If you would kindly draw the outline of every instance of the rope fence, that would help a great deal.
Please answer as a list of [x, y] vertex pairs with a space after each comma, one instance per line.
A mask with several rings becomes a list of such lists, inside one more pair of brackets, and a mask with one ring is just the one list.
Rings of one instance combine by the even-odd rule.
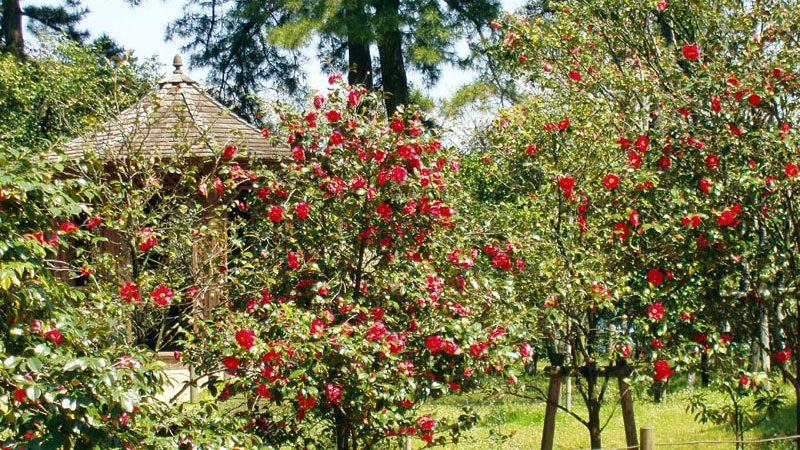
[[662, 447], [685, 446], [703, 444], [759, 444], [780, 441], [795, 440], [800, 439], [800, 434], [788, 436], [784, 436], [751, 440], [699, 440], [671, 443], [655, 443], [655, 427], [642, 427], [640, 430], [640, 441], [639, 445], [600, 449], [585, 449], [588, 450], [653, 450], [657, 447]]

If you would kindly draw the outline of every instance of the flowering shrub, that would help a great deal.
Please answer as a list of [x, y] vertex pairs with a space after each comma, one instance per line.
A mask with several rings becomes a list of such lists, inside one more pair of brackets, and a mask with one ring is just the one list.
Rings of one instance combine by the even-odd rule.
[[0, 202], [0, 307], [0, 446], [7, 448], [39, 447], [64, 448], [119, 447], [138, 441], [152, 423], [153, 412], [159, 410], [155, 397], [165, 380], [161, 371], [148, 354], [137, 348], [123, 345], [124, 327], [116, 321], [107, 297], [97, 293], [91, 294], [69, 287], [54, 279], [46, 264], [58, 250], [66, 246], [63, 234], [80, 232], [70, 225], [57, 230], [52, 228], [53, 218], [81, 211], [79, 200], [92, 188], [51, 178], [47, 167], [33, 165], [30, 152], [4, 148], [0, 155], [2, 196]]
[[[478, 250], [460, 248], [457, 237], [465, 225], [455, 204], [459, 194], [453, 176], [460, 166], [410, 109], [387, 120], [377, 115], [380, 103], [374, 94], [339, 85], [335, 78], [327, 96], [316, 96], [313, 109], [302, 114], [282, 114], [282, 129], [276, 134], [287, 143], [292, 155], [279, 166], [252, 167], [257, 176], [236, 201], [242, 213], [228, 225], [237, 232], [227, 270], [227, 303], [215, 313], [214, 321], [198, 327], [183, 358], [211, 374], [209, 387], [219, 400], [244, 397], [253, 429], [271, 443], [290, 442], [310, 448], [369, 446], [395, 435], [417, 435], [427, 442], [439, 442], [469, 426], [475, 418], [469, 413], [454, 423], [415, 413], [427, 398], [473, 389], [483, 375], [509, 376], [509, 364], [519, 358], [515, 324], [501, 308], [509, 300], [485, 287], [477, 268], [490, 266], [493, 257]], [[506, 257], [493, 263], [504, 271], [511, 270], [511, 259], [498, 249], [489, 253]], [[319, 434], [319, 423], [330, 433]], [[227, 373], [225, 381], [219, 379], [220, 370]]]
[[[796, 48], [790, 44], [796, 9], [769, 2], [750, 9], [722, 0], [689, 5], [678, 2], [647, 3], [607, 1], [560, 5], [549, 17], [509, 17], [500, 24], [496, 53], [536, 91], [535, 98], [500, 113], [489, 136], [495, 150], [486, 158], [492, 173], [513, 181], [511, 193], [519, 222], [531, 224], [531, 248], [543, 270], [528, 281], [544, 310], [555, 336], [571, 345], [573, 366], [587, 375], [577, 386], [587, 404], [591, 446], [601, 447], [598, 416], [604, 390], [597, 379], [617, 364], [639, 367], [660, 383], [676, 370], [719, 351], [731, 332], [744, 340], [773, 306], [753, 301], [753, 291], [786, 292], [781, 281], [791, 270], [796, 244], [779, 245], [781, 230], [793, 229], [792, 187], [796, 150], [792, 125], [797, 118]], [[798, 311], [782, 294], [778, 310]], [[747, 298], [728, 293], [742, 286], [752, 293]], [[616, 332], [604, 337], [612, 324]], [[727, 335], [719, 324], [731, 327]]]

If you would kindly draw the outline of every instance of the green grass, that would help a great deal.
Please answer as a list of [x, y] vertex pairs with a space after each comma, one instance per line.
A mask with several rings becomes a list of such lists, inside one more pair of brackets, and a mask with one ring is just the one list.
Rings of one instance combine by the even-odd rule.
[[[482, 419], [481, 423], [466, 434], [459, 443], [445, 447], [452, 450], [518, 449], [525, 450], [540, 448], [545, 408], [544, 403], [508, 397], [487, 399], [474, 396], [462, 396], [438, 402], [429, 406], [427, 411], [441, 417], [454, 417], [459, 415], [465, 406], [470, 406], [479, 413]], [[653, 403], [643, 392], [633, 398], [637, 427], [648, 425], [655, 426], [657, 444], [683, 442], [697, 440], [733, 440], [733, 434], [725, 425], [703, 424], [696, 421], [691, 413], [686, 411], [687, 400], [691, 393], [689, 389], [681, 388], [675, 392], [671, 392], [664, 403]], [[795, 419], [794, 395], [785, 387], [789, 401], [777, 416], [761, 423], [746, 433], [746, 439], [754, 439], [790, 435], [794, 435]], [[560, 410], [557, 416], [555, 449], [590, 449], [588, 431], [579, 421]], [[621, 413], [618, 407], [602, 435], [603, 448], [622, 447], [626, 445]], [[793, 447], [790, 441], [776, 443], [747, 445], [747, 449], [787, 450]], [[694, 445], [662, 448], [689, 449], [734, 449], [734, 444], [696, 444]], [[579, 392], [573, 389], [573, 410], [585, 418], [585, 412]], [[603, 410], [602, 421], [606, 418], [613, 408], [610, 400]], [[414, 440], [412, 448], [419, 449], [424, 447], [422, 440]], [[616, 398], [616, 390], [609, 387], [608, 399]], [[718, 400], [722, 398], [712, 393], [711, 398]]]

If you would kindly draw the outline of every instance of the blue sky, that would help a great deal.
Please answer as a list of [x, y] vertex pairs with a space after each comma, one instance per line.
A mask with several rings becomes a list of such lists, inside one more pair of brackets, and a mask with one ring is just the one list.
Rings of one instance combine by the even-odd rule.
[[[166, 25], [182, 15], [184, 0], [143, 0], [140, 6], [132, 7], [122, 0], [84, 0], [84, 5], [90, 10], [81, 25], [90, 31], [93, 37], [106, 33], [126, 48], [133, 50], [136, 56], [146, 58], [153, 56], [165, 66], [165, 71], [170, 69], [173, 56], [180, 51], [180, 42], [164, 42]], [[471, 75], [452, 68], [445, 68], [441, 80], [437, 85], [430, 88], [428, 94], [437, 97], [447, 96], [465, 82], [470, 79]], [[309, 84], [312, 88], [323, 89], [326, 84], [327, 75], [309, 68]], [[523, 4], [525, 0], [503, 0], [504, 9], [513, 10]], [[22, 5], [29, 3], [36, 4], [59, 4], [54, 0], [40, 0], [28, 2], [23, 0]], [[190, 69], [189, 75], [201, 82], [204, 75], [199, 71]]]

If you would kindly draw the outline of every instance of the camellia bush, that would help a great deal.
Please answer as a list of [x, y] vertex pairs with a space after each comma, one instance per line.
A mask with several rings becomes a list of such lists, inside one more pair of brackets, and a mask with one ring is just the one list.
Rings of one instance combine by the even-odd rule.
[[[114, 211], [124, 210], [124, 201], [112, 208], [99, 200], [112, 201], [115, 187], [124, 189], [128, 180], [100, 185], [106, 180], [89, 161], [56, 162], [51, 150], [56, 141], [87, 130], [107, 116], [108, 112], [128, 105], [148, 79], [142, 68], [125, 60], [107, 65], [91, 50], [69, 46], [57, 56], [4, 61], [0, 73], [1, 81], [16, 80], [20, 84], [0, 95], [5, 121], [19, 120], [17, 128], [0, 131], [0, 449], [55, 448], [85, 449], [102, 448], [249, 448], [263, 444], [257, 436], [244, 431], [247, 421], [239, 417], [214, 416], [192, 406], [175, 407], [159, 399], [169, 381], [153, 352], [132, 335], [131, 319], [147, 307], [168, 308], [159, 283], [181, 288], [192, 284], [169, 281], [180, 265], [148, 265], [141, 291], [126, 283], [125, 273], [113, 271], [113, 255], [107, 254], [109, 221], [126, 230]], [[174, 235], [159, 231], [129, 235], [140, 254], [165, 254], [164, 238], [175, 245]], [[78, 84], [96, 94], [84, 103], [73, 96]], [[138, 197], [168, 196], [149, 186]], [[36, 116], [43, 104], [50, 108], [48, 117]], [[145, 164], [128, 166], [140, 176]], [[143, 211], [136, 211], [135, 220], [147, 220]]]
[[[608, 379], [615, 367], [629, 367], [661, 384], [682, 367], [707, 366], [709, 354], [732, 354], [726, 347], [748, 341], [761, 317], [769, 317], [774, 334], [796, 344], [796, 302], [785, 280], [794, 280], [792, 260], [796, 259], [792, 188], [797, 170], [793, 122], [797, 120], [796, 7], [792, 2], [762, 2], [745, 7], [729, 1], [661, 2], [598, 1], [557, 4], [543, 17], [510, 17], [497, 24], [497, 54], [535, 93], [528, 102], [501, 112], [491, 133], [494, 147], [485, 157], [486, 168], [503, 181], [505, 201], [531, 231], [524, 245], [541, 257], [529, 284], [543, 306], [554, 339], [563, 341], [572, 352], [568, 364], [588, 409], [587, 425], [593, 447], [601, 447], [599, 413]], [[748, 367], [736, 357], [734, 366], [743, 373], [756, 372], [769, 366]], [[782, 362], [795, 357], [776, 340]]]
[[[197, 367], [217, 401], [242, 406], [232, 408], [250, 420], [250, 429], [277, 447], [286, 442], [302, 448], [364, 448], [412, 434], [431, 444], [455, 438], [476, 420], [470, 411], [451, 421], [417, 412], [426, 399], [473, 389], [484, 376], [497, 376], [505, 382], [516, 380], [511, 364], [531, 353], [518, 336], [521, 332], [512, 312], [517, 310], [505, 277], [482, 277], [481, 268], [490, 267], [492, 257], [470, 247], [459, 247], [467, 220], [460, 218], [455, 202], [460, 196], [454, 176], [460, 165], [410, 109], [386, 119], [380, 116], [380, 98], [363, 90], [343, 86], [335, 75], [327, 96], [317, 95], [309, 112], [282, 115], [282, 128], [273, 134], [287, 144], [292, 156], [279, 165], [252, 167], [258, 179], [239, 184], [240, 196], [229, 208], [239, 212], [229, 221], [231, 253], [226, 270], [226, 302], [210, 321], [193, 333], [181, 358]], [[514, 262], [503, 251], [510, 277]]]

